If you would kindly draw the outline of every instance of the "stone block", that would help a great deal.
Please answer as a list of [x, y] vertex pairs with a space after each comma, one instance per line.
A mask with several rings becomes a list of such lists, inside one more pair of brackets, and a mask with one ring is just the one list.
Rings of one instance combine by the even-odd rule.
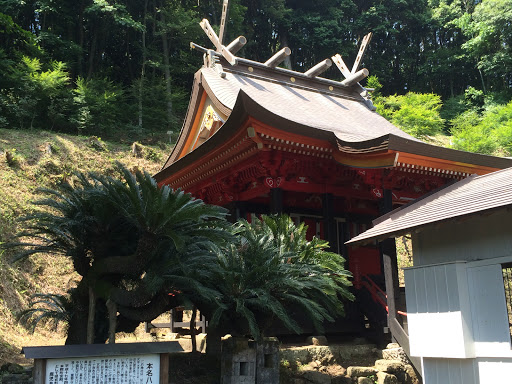
[[0, 376], [0, 383], [5, 384], [29, 384], [32, 382], [32, 378], [29, 375], [25, 374], [18, 374], [12, 373], [14, 374], [5, 374]]
[[374, 380], [370, 378], [364, 377], [359, 377], [357, 380], [357, 384], [374, 384]]
[[368, 377], [376, 374], [377, 370], [375, 368], [369, 367], [365, 367], [351, 366], [347, 368], [347, 375], [351, 377], [352, 378], [364, 377]]
[[396, 376], [395, 375], [383, 372], [378, 372], [377, 375], [377, 384], [398, 384], [398, 380]]
[[24, 372], [24, 368], [21, 365], [13, 363], [5, 363], [7, 364], [3, 364], [0, 368], [0, 372], [4, 372], [14, 374], [20, 374]]
[[222, 341], [221, 370], [221, 380], [223, 384], [256, 384], [256, 347], [255, 343], [246, 339], [230, 337]]
[[379, 371], [390, 373], [394, 374], [400, 372], [405, 372], [405, 365], [399, 360], [394, 360], [380, 359], [375, 362], [375, 368]]
[[332, 384], [331, 382], [331, 378], [328, 374], [315, 371], [308, 371], [302, 376], [307, 380], [305, 381], [310, 382], [316, 384]]
[[326, 346], [328, 345], [328, 341], [326, 337], [324, 336], [309, 336], [306, 341], [308, 344], [318, 346]]
[[264, 338], [264, 339], [256, 343], [256, 347], [257, 351], [256, 356], [256, 383], [263, 384], [279, 384], [279, 342], [277, 338]]
[[347, 376], [339, 376], [331, 378], [331, 384], [352, 384], [353, 382], [351, 378]]
[[415, 370], [414, 369], [411, 365], [407, 364], [404, 369], [405, 369], [405, 377], [403, 381], [403, 384], [419, 384], [422, 382], [421, 381], [418, 377]]
[[403, 348], [399, 347], [397, 348], [386, 349], [382, 351], [382, 358], [388, 360], [398, 360], [402, 362], [404, 364], [410, 364], [410, 362]]

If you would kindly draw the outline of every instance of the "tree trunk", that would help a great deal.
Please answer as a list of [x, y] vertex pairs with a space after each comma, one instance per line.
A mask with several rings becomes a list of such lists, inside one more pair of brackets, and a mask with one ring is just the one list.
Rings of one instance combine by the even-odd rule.
[[89, 304], [88, 308], [87, 331], [87, 344], [93, 344], [94, 342], [94, 327], [95, 313], [96, 299], [93, 287], [89, 285]]
[[165, 30], [165, 16], [163, 10], [160, 13], [162, 29], [162, 45], [164, 61], [164, 70], [166, 90], [167, 102], [167, 127], [169, 128], [172, 118], [173, 109], [172, 102], [172, 89], [171, 85], [170, 64], [169, 54], [168, 39], [167, 34]]
[[192, 348], [192, 353], [197, 353], [197, 347], [196, 330], [196, 326], [197, 306], [193, 305], [191, 317], [190, 322], [190, 329]]
[[107, 300], [106, 304], [108, 311], [109, 324], [108, 341], [109, 344], [115, 344], [116, 333], [117, 323], [117, 304], [113, 301], [109, 299], [110, 300]]
[[73, 306], [73, 312], [68, 325], [67, 336], [65, 344], [68, 345], [83, 344], [87, 343], [88, 310], [88, 289], [84, 280], [82, 280], [75, 289], [72, 289], [69, 296]]
[[221, 358], [220, 360], [221, 352], [221, 338], [223, 334], [219, 328], [209, 326], [208, 328], [206, 340], [206, 354], [208, 362], [209, 368], [211, 371], [212, 377], [215, 375], [220, 375], [221, 367]]
[[90, 79], [92, 76], [94, 68], [94, 61], [97, 42], [98, 30], [96, 26], [94, 29], [92, 42], [91, 45], [89, 53], [89, 59], [88, 68], [87, 79]]
[[145, 78], [146, 54], [146, 32], [147, 14], [147, 10], [148, 0], [145, 0], [144, 5], [143, 27], [142, 36], [142, 60], [141, 75], [139, 84], [138, 105], [138, 126], [141, 130], [143, 126], [143, 89]]
[[206, 354], [214, 356], [220, 356], [221, 350], [221, 338], [223, 335], [221, 330], [217, 327], [213, 327], [209, 326], [208, 328], [206, 340]]
[[482, 85], [482, 89], [484, 94], [487, 94], [484, 80], [482, 72], [480, 68], [478, 69]]
[[79, 43], [80, 49], [78, 53], [77, 54], [77, 75], [83, 77], [83, 66], [82, 66], [84, 50], [84, 32], [83, 17], [84, 7], [83, 0], [81, 0], [80, 3], [79, 11], [78, 16], [78, 29]]

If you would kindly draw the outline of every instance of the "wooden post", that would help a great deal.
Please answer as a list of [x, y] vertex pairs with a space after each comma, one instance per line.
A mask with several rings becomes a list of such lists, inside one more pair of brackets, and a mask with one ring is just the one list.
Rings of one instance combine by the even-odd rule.
[[365, 68], [363, 68], [363, 69], [351, 75], [341, 82], [342, 85], [349, 86], [354, 84], [360, 81], [365, 78], [369, 75], [369, 71]]
[[327, 70], [332, 64], [332, 61], [329, 59], [325, 59], [325, 60], [319, 63], [304, 73], [307, 77], [315, 77]]
[[161, 353], [160, 356], [160, 384], [168, 384], [169, 382], [169, 354], [167, 353]]
[[113, 301], [109, 299], [108, 299], [106, 303], [106, 305], [108, 312], [109, 323], [108, 342], [110, 344], [115, 344], [116, 335], [117, 321], [117, 304]]
[[[383, 240], [380, 245], [383, 259], [383, 266], [385, 279], [388, 310], [388, 325], [396, 318], [396, 304], [399, 297], [398, 267], [395, 240], [395, 238]], [[392, 204], [392, 190], [383, 190], [383, 198], [381, 202], [380, 213], [384, 214], [389, 212], [393, 209]]]
[[225, 0], [223, 1], [222, 12], [221, 21], [220, 25], [219, 40], [220, 44], [223, 44], [224, 36], [226, 35], [226, 31], [227, 27], [226, 25], [228, 17], [229, 5], [229, 0]]
[[232, 65], [236, 65], [237, 61], [235, 56], [225, 47], [221, 43], [217, 35], [209, 23], [207, 19], [203, 19], [200, 23], [200, 25], [209, 38], [211, 42], [215, 45], [217, 52], [221, 53], [228, 62]]
[[235, 207], [235, 214], [236, 220], [243, 219], [247, 220], [247, 210], [246, 203], [243, 201], [237, 201]]
[[197, 353], [197, 344], [196, 331], [196, 327], [197, 307], [193, 304], [192, 311], [190, 322], [190, 332], [191, 338], [192, 350], [191, 352], [195, 354]]
[[351, 73], [346, 65], [343, 60], [341, 56], [342, 55], [337, 54], [331, 57], [332, 60], [336, 65], [345, 78], [346, 78], [350, 77]]
[[33, 384], [45, 384], [46, 368], [46, 359], [35, 359], [34, 361], [33, 376]]
[[93, 344], [95, 336], [94, 334], [95, 330], [94, 324], [96, 305], [96, 297], [93, 286], [89, 286], [88, 290], [89, 296], [88, 310], [87, 331], [86, 339], [88, 344]]
[[270, 210], [272, 214], [281, 214], [283, 211], [283, 190], [280, 188], [273, 188], [271, 189], [270, 190], [270, 199], [271, 197], [270, 206]]
[[276, 67], [286, 59], [291, 53], [291, 52], [290, 48], [286, 47], [285, 47], [278, 52], [265, 62], [264, 65], [268, 66], [269, 67], [274, 68]]
[[338, 248], [338, 243], [336, 223], [335, 224], [334, 218], [333, 195], [329, 193], [325, 193], [322, 197], [323, 218], [324, 224], [324, 237], [329, 243], [329, 247], [331, 252], [337, 252]]
[[[395, 278], [393, 257], [383, 253], [384, 271], [385, 281], [387, 298], [388, 314], [388, 326], [396, 317], [396, 292], [394, 288], [394, 278]], [[396, 260], [396, 254], [395, 257]]]
[[239, 36], [229, 44], [226, 48], [228, 50], [233, 54], [235, 54], [247, 43], [247, 39], [243, 36]]
[[174, 308], [172, 308], [170, 312], [170, 329], [171, 333], [175, 333], [175, 328], [174, 324], [176, 321], [176, 309]]
[[352, 69], [351, 73], [355, 73], [356, 72], [361, 60], [370, 41], [372, 36], [372, 32], [371, 32], [364, 36], [357, 56]]

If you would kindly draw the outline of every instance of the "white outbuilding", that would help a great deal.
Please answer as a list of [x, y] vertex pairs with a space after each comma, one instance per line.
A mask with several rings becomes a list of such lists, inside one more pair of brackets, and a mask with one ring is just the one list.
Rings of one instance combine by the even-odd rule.
[[[374, 221], [374, 227], [346, 243], [352, 245], [399, 236], [408, 233], [412, 234], [413, 254], [413, 267], [405, 269], [405, 285], [407, 309], [408, 347], [411, 357], [420, 358], [424, 384], [479, 384], [512, 383], [512, 168], [481, 176], [473, 176], [439, 190]], [[395, 321], [390, 313], [390, 322]], [[390, 326], [392, 334], [395, 328]]]

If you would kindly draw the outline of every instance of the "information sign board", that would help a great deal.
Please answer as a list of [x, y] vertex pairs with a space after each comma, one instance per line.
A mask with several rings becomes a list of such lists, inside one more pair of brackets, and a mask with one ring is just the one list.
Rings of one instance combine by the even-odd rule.
[[160, 368], [160, 355], [156, 354], [149, 355], [121, 356], [108, 356], [84, 358], [51, 359], [47, 360], [46, 365], [45, 384], [155, 384], [159, 384]]

